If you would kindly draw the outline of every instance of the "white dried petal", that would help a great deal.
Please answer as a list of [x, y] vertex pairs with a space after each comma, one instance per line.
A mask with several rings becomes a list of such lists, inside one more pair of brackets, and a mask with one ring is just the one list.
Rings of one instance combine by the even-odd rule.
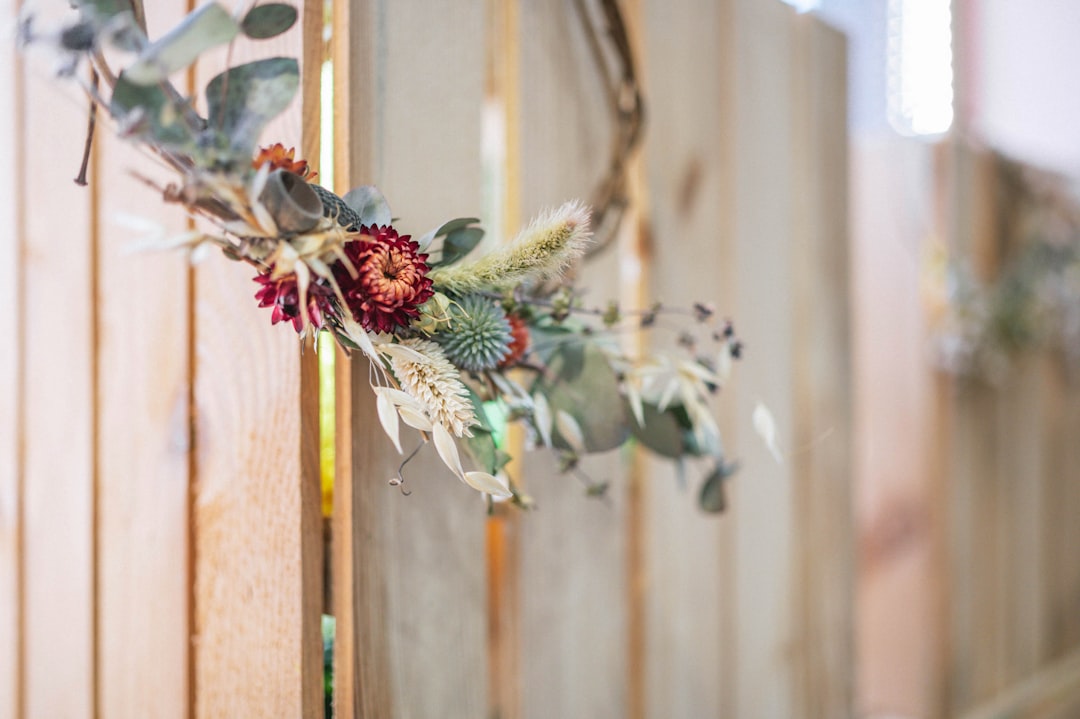
[[759, 400], [754, 409], [752, 415], [752, 421], [754, 429], [763, 441], [777, 463], [782, 463], [783, 459], [779, 448], [775, 421], [770, 411]]
[[391, 400], [384, 394], [377, 394], [377, 407], [379, 419], [384, 431], [393, 443], [399, 454], [403, 453], [400, 441], [400, 426], [397, 412]]
[[465, 481], [464, 472], [459, 453], [455, 441], [447, 428], [440, 423], [433, 424], [432, 435], [437, 452], [444, 463], [460, 480]]
[[579, 424], [573, 416], [563, 410], [557, 410], [555, 418], [555, 422], [560, 434], [575, 452], [583, 453], [586, 451], [585, 446], [584, 434]]
[[464, 479], [465, 483], [474, 489], [491, 495], [496, 498], [504, 499], [512, 496], [507, 481], [503, 478], [480, 471], [471, 471], [464, 474]]

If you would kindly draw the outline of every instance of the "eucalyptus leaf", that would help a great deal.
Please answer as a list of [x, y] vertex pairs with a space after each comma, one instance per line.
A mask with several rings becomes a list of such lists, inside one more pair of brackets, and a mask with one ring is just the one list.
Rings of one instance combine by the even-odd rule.
[[124, 71], [130, 82], [146, 85], [152, 85], [166, 80], [171, 74], [192, 64], [203, 52], [229, 42], [239, 34], [240, 28], [235, 19], [219, 4], [213, 3], [202, 6], [189, 14], [176, 28], [143, 49], [136, 61]]
[[435, 237], [444, 236], [456, 231], [478, 223], [480, 222], [479, 218], [456, 218], [445, 223], [436, 230], [434, 234]]
[[510, 455], [498, 448], [493, 435], [489, 432], [472, 427], [473, 436], [466, 439], [466, 446], [469, 453], [478, 466], [488, 473], [495, 474], [503, 468], [510, 460]]
[[[624, 443], [630, 434], [631, 418], [625, 403], [618, 390], [618, 378], [601, 349], [592, 343], [565, 346], [555, 353], [548, 365], [548, 372], [533, 386], [533, 393], [542, 392], [546, 397], [552, 411], [556, 416], [561, 411], [572, 417], [581, 433], [585, 451], [598, 452], [614, 449]], [[568, 449], [573, 445], [558, 431], [552, 439], [556, 447]]]
[[661, 413], [654, 404], [646, 403], [642, 405], [644, 423], [641, 427], [635, 422], [632, 426], [633, 435], [643, 446], [662, 456], [670, 458], [678, 458], [688, 454], [686, 438], [689, 430], [680, 423], [676, 413], [671, 409]]
[[720, 460], [715, 466], [712, 472], [706, 477], [699, 494], [699, 505], [704, 511], [712, 513], [720, 513], [725, 511], [727, 504], [725, 486], [727, 479], [734, 474], [737, 469], [737, 464], [727, 464]]
[[351, 189], [343, 198], [344, 203], [359, 216], [361, 224], [368, 226], [386, 226], [391, 224], [392, 216], [388, 203], [380, 191], [372, 184]]
[[447, 234], [442, 247], [442, 254], [438, 264], [443, 265], [453, 264], [468, 254], [483, 239], [484, 231], [478, 227], [465, 227], [454, 230]]
[[294, 6], [283, 3], [269, 3], [253, 7], [242, 20], [241, 26], [245, 35], [253, 39], [268, 39], [284, 33], [294, 25], [297, 19], [297, 11]]
[[206, 88], [210, 128], [222, 133], [227, 139], [227, 145], [239, 156], [247, 157], [251, 155], [262, 131], [266, 125], [288, 107], [296, 94], [299, 86], [298, 62], [294, 59], [278, 57], [259, 60], [229, 69], [213, 78]]
[[470, 388], [466, 386], [467, 392], [474, 411], [478, 427], [484, 431], [492, 434], [496, 431], [487, 413], [483, 400]]
[[152, 140], [171, 149], [185, 150], [194, 144], [194, 137], [184, 118], [184, 110], [157, 85], [148, 86], [133, 83], [128, 80], [126, 73], [121, 73], [116, 82], [110, 101], [110, 113], [121, 121], [127, 132]]
[[74, 4], [82, 11], [88, 11], [92, 13], [94, 18], [101, 20], [105, 20], [123, 12], [130, 12], [131, 9], [130, 0], [77, 0]]

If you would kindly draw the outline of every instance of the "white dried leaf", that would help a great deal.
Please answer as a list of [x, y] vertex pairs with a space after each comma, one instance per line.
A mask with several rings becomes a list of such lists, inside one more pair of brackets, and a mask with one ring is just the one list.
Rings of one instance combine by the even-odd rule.
[[387, 397], [395, 406], [402, 407], [409, 407], [421, 411], [426, 409], [424, 405], [416, 398], [404, 391], [396, 388], [377, 386], [373, 386], [372, 389], [376, 394]]
[[409, 406], [399, 406], [398, 412], [402, 420], [409, 426], [421, 431], [430, 432], [433, 428], [433, 424], [429, 418], [423, 413]]
[[441, 424], [435, 423], [432, 430], [432, 436], [437, 452], [444, 463], [460, 480], [465, 481], [464, 472], [460, 457], [455, 441], [447, 428]]
[[666, 411], [670, 403], [680, 391], [680, 383], [677, 375], [672, 375], [665, 384], [663, 390], [657, 403], [658, 411], [662, 412]]
[[783, 459], [778, 444], [776, 426], [773, 416], [764, 404], [759, 401], [754, 408], [752, 416], [752, 422], [755, 430], [763, 441], [777, 463], [782, 463]]
[[574, 451], [581, 453], [585, 452], [585, 442], [583, 432], [579, 424], [573, 416], [563, 410], [557, 410], [555, 418], [555, 423], [561, 435]]
[[721, 385], [725, 385], [730, 377], [733, 364], [730, 348], [725, 344], [718, 354], [717, 361], [717, 369], [716, 373]]
[[553, 419], [551, 413], [550, 406], [545, 396], [541, 393], [537, 392], [533, 397], [533, 416], [537, 431], [540, 436], [544, 446], [549, 447], [553, 445], [551, 437], [551, 432], [553, 425]]
[[400, 441], [399, 431], [400, 429], [398, 415], [392, 401], [384, 394], [377, 394], [377, 407], [379, 419], [384, 431], [392, 441], [399, 454], [403, 453]]
[[464, 474], [464, 482], [477, 491], [486, 493], [498, 498], [507, 498], [512, 496], [507, 481], [503, 478], [480, 471], [471, 471]]
[[345, 312], [340, 315], [339, 319], [346, 334], [376, 366], [381, 367], [380, 360], [370, 336], [366, 330], [357, 322], [353, 318], [350, 312]]

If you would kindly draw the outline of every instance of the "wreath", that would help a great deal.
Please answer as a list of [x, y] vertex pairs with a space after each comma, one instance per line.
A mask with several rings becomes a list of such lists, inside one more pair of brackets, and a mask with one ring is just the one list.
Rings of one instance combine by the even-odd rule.
[[[340, 196], [319, 185], [308, 163], [282, 144], [258, 145], [265, 126], [289, 106], [299, 88], [298, 60], [279, 56], [229, 67], [206, 84], [204, 114], [169, 82], [169, 77], [196, 62], [202, 53], [244, 38], [256, 41], [286, 32], [297, 20], [297, 9], [282, 3], [261, 4], [235, 16], [216, 3], [201, 6], [165, 35], [151, 42], [131, 5], [120, 0], [80, 0], [73, 18], [59, 29], [40, 29], [32, 16], [19, 24], [22, 44], [51, 44], [61, 55], [59, 75], [82, 86], [95, 113], [104, 113], [119, 135], [141, 146], [176, 175], [165, 187], [143, 178], [202, 223], [168, 243], [193, 251], [216, 246], [227, 257], [254, 267], [254, 300], [269, 311], [269, 321], [290, 328], [302, 338], [326, 331], [347, 351], [362, 353], [370, 362], [370, 383], [382, 428], [399, 453], [404, 454], [402, 425], [419, 433], [458, 479], [494, 500], [530, 503], [504, 470], [510, 458], [500, 430], [511, 421], [525, 426], [528, 445], [557, 451], [563, 471], [578, 472], [582, 455], [615, 449], [632, 441], [674, 461], [699, 456], [712, 460], [700, 491], [702, 507], [715, 512], [723, 508], [723, 483], [735, 468], [726, 458], [710, 404], [743, 350], [732, 326], [704, 302], [685, 309], [657, 305], [638, 311], [586, 306], [565, 273], [591, 246], [590, 210], [575, 200], [538, 216], [510, 242], [484, 252], [476, 250], [484, 234], [476, 218], [454, 219], [420, 236], [400, 232], [384, 197], [374, 186], [362, 186]], [[676, 338], [656, 353], [638, 357], [619, 347], [618, 333], [627, 330], [668, 330]], [[104, 51], [129, 59], [122, 68], [113, 68]], [[401, 486], [408, 457], [391, 483]]]

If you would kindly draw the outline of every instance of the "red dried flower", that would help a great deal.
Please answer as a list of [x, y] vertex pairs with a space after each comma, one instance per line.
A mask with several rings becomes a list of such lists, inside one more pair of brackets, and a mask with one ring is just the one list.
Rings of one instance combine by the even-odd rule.
[[529, 347], [530, 335], [525, 320], [516, 314], [508, 314], [508, 318], [511, 328], [511, 341], [509, 345], [509, 352], [506, 357], [501, 360], [498, 366], [501, 369], [513, 366], [523, 358]]
[[[260, 307], [273, 307], [272, 325], [287, 320], [291, 322], [298, 333], [303, 330], [303, 319], [300, 313], [300, 303], [299, 290], [295, 274], [286, 275], [278, 279], [271, 279], [271, 272], [254, 277], [261, 286], [255, 295]], [[324, 313], [333, 311], [331, 300], [332, 290], [317, 283], [311, 283], [308, 287], [308, 322], [317, 329], [322, 329], [325, 325]]]
[[364, 237], [344, 244], [344, 251], [358, 274], [354, 277], [341, 261], [334, 266], [334, 273], [347, 305], [355, 320], [369, 331], [392, 332], [395, 328], [406, 326], [419, 315], [418, 308], [433, 295], [432, 282], [428, 277], [427, 255], [418, 252], [418, 246], [409, 235], [401, 236], [390, 226], [366, 227], [359, 228]]
[[270, 162], [271, 170], [284, 170], [295, 174], [308, 181], [314, 179], [318, 174], [310, 170], [307, 160], [295, 160], [295, 148], [285, 148], [280, 142], [268, 147], [261, 148], [252, 163], [255, 170]]

